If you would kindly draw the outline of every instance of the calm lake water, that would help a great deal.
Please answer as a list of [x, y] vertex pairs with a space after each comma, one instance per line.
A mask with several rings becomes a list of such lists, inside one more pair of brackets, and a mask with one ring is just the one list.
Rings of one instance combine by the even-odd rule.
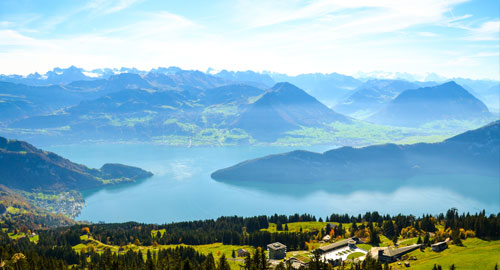
[[[320, 183], [313, 185], [283, 185], [261, 184], [249, 186], [238, 186], [214, 181], [209, 177], [212, 172], [244, 160], [297, 149], [286, 147], [202, 147], [187, 148], [142, 144], [98, 144], [43, 147], [76, 162], [97, 168], [106, 163], [121, 163], [139, 167], [153, 172], [155, 176], [137, 183], [84, 192], [86, 204], [77, 220], [116, 222], [134, 221], [150, 223], [157, 223], [214, 218], [225, 215], [253, 216], [257, 215], [308, 213], [323, 217], [335, 213], [357, 214], [375, 210], [385, 214], [409, 213], [417, 215], [424, 213], [441, 213], [452, 207], [458, 208], [460, 212], [475, 212], [484, 209], [488, 212], [500, 212], [500, 182], [498, 177], [446, 175], [419, 177], [407, 179], [364, 180], [333, 183]], [[332, 148], [331, 146], [313, 146], [300, 149], [323, 152]]]

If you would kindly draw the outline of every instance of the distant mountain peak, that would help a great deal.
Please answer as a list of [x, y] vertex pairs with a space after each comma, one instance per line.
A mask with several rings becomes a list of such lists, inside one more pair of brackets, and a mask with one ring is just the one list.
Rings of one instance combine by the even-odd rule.
[[336, 121], [349, 122], [350, 119], [333, 111], [301, 89], [292, 84], [285, 82], [276, 84], [253, 103], [242, 114], [234, 126], [244, 129], [255, 138], [259, 140], [272, 141], [281, 136], [288, 131], [299, 129], [304, 126], [307, 127], [319, 127]]
[[271, 89], [277, 91], [281, 91], [285, 90], [285, 91], [289, 90], [302, 91], [304, 90], [302, 90], [296, 86], [288, 82], [279, 82], [275, 84]]
[[485, 120], [491, 116], [486, 105], [453, 80], [439, 85], [408, 90], [404, 91], [377, 113], [369, 118], [372, 121], [383, 124], [406, 126], [418, 126], [432, 121], [449, 120], [460, 120], [481, 119]]

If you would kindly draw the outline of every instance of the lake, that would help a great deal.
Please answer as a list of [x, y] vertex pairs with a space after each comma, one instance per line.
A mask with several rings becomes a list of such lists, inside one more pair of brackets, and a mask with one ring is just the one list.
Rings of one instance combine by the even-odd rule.
[[[96, 190], [91, 190], [83, 192], [86, 203], [77, 220], [116, 222], [135, 221], [149, 223], [167, 223], [177, 221], [205, 219], [231, 215], [245, 216], [279, 214], [309, 213], [324, 218], [332, 213], [346, 213], [355, 215], [369, 211], [392, 214], [401, 213], [419, 215], [426, 213], [437, 214], [453, 207], [457, 208], [460, 212], [476, 212], [484, 209], [488, 212], [500, 212], [500, 182], [498, 177], [489, 177], [469, 175], [453, 175], [423, 176], [405, 179], [364, 180], [333, 183], [319, 183], [312, 185], [285, 185], [261, 184], [242, 186], [232, 185], [215, 181], [209, 176], [215, 170], [229, 166], [244, 160], [298, 149], [294, 147], [262, 147], [254, 146], [232, 147], [199, 147], [187, 148], [146, 144], [84, 144], [80, 145], [52, 146], [44, 148], [71, 160], [97, 169], [105, 163], [120, 163], [140, 167], [156, 174], [151, 178], [130, 184]], [[321, 152], [334, 148], [330, 146], [299, 147], [305, 150]]]

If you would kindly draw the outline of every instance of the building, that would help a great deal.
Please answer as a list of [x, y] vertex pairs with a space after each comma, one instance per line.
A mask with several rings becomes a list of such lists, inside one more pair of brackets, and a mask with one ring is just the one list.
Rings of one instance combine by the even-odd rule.
[[355, 244], [359, 242], [359, 239], [357, 237], [354, 237], [350, 238], [343, 240], [327, 245], [323, 246], [319, 248], [318, 249], [321, 254], [323, 254], [334, 251], [338, 249], [343, 248], [349, 246], [349, 248], [355, 249], [356, 248]]
[[343, 261], [347, 260], [349, 254], [356, 252], [360, 252], [366, 254], [367, 252], [357, 247], [356, 244], [361, 241], [356, 237], [352, 237], [344, 240], [338, 241], [334, 243], [320, 247], [318, 250], [320, 252], [322, 259], [326, 261], [333, 266], [337, 266], [341, 265]]
[[285, 258], [286, 256], [286, 247], [284, 244], [277, 242], [267, 245], [269, 259], [274, 260], [280, 260]]
[[445, 250], [448, 246], [446, 241], [442, 241], [444, 242], [439, 242], [431, 245], [432, 250], [436, 252], [439, 252]]
[[321, 239], [325, 242], [329, 242], [331, 238], [330, 235], [326, 235]]
[[297, 269], [307, 266], [308, 265], [297, 258], [293, 257], [288, 260], [287, 260], [286, 264], [290, 264], [292, 268]]
[[249, 255], [250, 254], [247, 250], [243, 249], [238, 249], [237, 252], [237, 257], [245, 257]]
[[391, 248], [387, 247], [381, 248], [372, 248], [371, 252], [373, 257], [380, 260], [381, 262], [386, 263], [384, 262], [391, 263], [401, 259], [402, 256], [421, 247], [421, 244], [415, 244], [413, 245], [397, 248]]

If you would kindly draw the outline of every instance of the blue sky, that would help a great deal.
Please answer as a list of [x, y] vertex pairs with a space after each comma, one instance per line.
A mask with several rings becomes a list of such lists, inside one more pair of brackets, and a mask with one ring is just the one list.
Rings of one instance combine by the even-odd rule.
[[215, 69], [269, 71], [294, 74], [315, 72], [353, 74], [372, 71], [405, 72], [420, 74], [434, 72], [447, 77], [487, 78], [499, 80], [500, 44], [499, 0], [378, 0], [254, 1], [244, 0], [188, 1], [106, 0], [43, 1], [21, 0], [1, 0], [0, 5], [0, 73], [6, 74], [19, 73], [44, 72], [57, 66], [64, 67], [74, 65], [88, 69], [107, 67], [136, 67], [142, 69], [174, 65], [186, 69], [205, 70], [210, 67]]

